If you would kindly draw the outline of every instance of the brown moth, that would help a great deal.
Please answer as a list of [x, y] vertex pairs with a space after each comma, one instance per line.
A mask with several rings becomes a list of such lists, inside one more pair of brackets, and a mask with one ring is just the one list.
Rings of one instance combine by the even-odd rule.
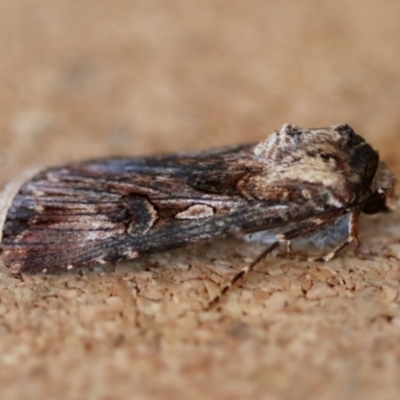
[[348, 125], [338, 125], [327, 128], [305, 129], [287, 124], [259, 144], [248, 144], [195, 153], [132, 158], [112, 158], [80, 162], [54, 168], [44, 169], [12, 190], [8, 187], [3, 195], [1, 223], [1, 261], [3, 268], [13, 273], [57, 272], [83, 266], [116, 262], [219, 237], [240, 236], [262, 232], [268, 235], [269, 246], [254, 262], [242, 269], [222, 290], [222, 294], [258, 262], [282, 242], [306, 236], [338, 243], [335, 248], [319, 260], [329, 260], [352, 242], [357, 242], [357, 223], [360, 213], [375, 213], [387, 210], [394, 197], [395, 177], [371, 146]]

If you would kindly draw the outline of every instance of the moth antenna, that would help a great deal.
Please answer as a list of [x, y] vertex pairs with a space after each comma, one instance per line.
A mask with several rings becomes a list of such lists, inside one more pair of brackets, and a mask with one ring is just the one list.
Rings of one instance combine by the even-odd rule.
[[249, 273], [253, 271], [255, 266], [278, 246], [281, 242], [281, 240], [277, 240], [279, 241], [274, 242], [261, 253], [248, 265], [244, 267], [232, 277], [230, 281], [220, 290], [219, 294], [215, 296], [212, 300], [209, 301], [205, 309], [207, 311], [214, 307], [220, 300], [235, 284], [239, 280]]

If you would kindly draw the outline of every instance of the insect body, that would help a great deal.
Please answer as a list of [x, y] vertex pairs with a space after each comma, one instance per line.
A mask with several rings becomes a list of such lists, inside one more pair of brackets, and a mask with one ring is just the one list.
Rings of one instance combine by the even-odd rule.
[[347, 125], [340, 125], [318, 129], [305, 129], [285, 124], [279, 132], [275, 132], [263, 142], [196, 153], [134, 158], [103, 159], [72, 164], [56, 168], [45, 169], [23, 184], [8, 203], [2, 229], [1, 262], [6, 269], [12, 272], [51, 272], [101, 263], [112, 263], [219, 237], [236, 236], [266, 231], [272, 238], [269, 248], [253, 263], [237, 274], [235, 281], [281, 242], [306, 235], [328, 232], [332, 227], [345, 226], [347, 234], [339, 246], [323, 259], [328, 259], [357, 238], [357, 218], [361, 212], [372, 213], [386, 210], [390, 199], [394, 196], [395, 177], [380, 160], [377, 152]]

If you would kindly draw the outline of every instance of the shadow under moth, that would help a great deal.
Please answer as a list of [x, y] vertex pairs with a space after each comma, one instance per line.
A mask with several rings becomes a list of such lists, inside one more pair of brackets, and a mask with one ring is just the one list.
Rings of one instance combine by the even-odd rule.
[[327, 261], [351, 243], [357, 241], [357, 221], [361, 212], [369, 214], [386, 211], [394, 199], [395, 177], [371, 146], [348, 125], [338, 125], [327, 128], [305, 129], [287, 124], [260, 143], [235, 146], [194, 153], [131, 158], [109, 158], [76, 163], [40, 171], [29, 178], [24, 177], [7, 185], [0, 199], [0, 218], [1, 268], [15, 274], [23, 273], [54, 272], [98, 264], [113, 263], [218, 237], [243, 236], [268, 242], [267, 248], [251, 263], [238, 272], [209, 305], [213, 305], [235, 282], [252, 269], [263, 258], [282, 243], [301, 238], [335, 245], [326, 255], [315, 259]]

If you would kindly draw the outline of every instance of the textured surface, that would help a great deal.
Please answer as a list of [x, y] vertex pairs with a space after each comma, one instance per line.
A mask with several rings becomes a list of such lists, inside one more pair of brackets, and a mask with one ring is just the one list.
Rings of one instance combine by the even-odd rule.
[[[106, 155], [133, 155], [170, 151], [187, 151], [219, 145], [259, 141], [285, 121], [303, 126], [323, 126], [346, 122], [367, 139], [398, 175], [400, 69], [399, 34], [400, 5], [396, 2], [352, 1], [323, 2], [203, 1], [80, 1], [18, 0], [11, 2], [1, 0], [0, 7], [0, 162], [2, 183], [11, 179], [29, 165], [53, 164]], [[4, 398], [87, 398], [184, 399], [208, 396], [223, 399], [247, 398], [322, 399], [398, 399], [400, 391], [400, 261], [400, 213], [362, 221], [360, 257], [353, 257], [352, 253], [324, 265], [269, 258], [215, 310], [205, 313], [198, 310], [230, 276], [264, 248], [259, 245], [231, 239], [152, 256], [122, 266], [59, 275], [25, 277], [23, 281], [0, 276], [0, 396]]]

